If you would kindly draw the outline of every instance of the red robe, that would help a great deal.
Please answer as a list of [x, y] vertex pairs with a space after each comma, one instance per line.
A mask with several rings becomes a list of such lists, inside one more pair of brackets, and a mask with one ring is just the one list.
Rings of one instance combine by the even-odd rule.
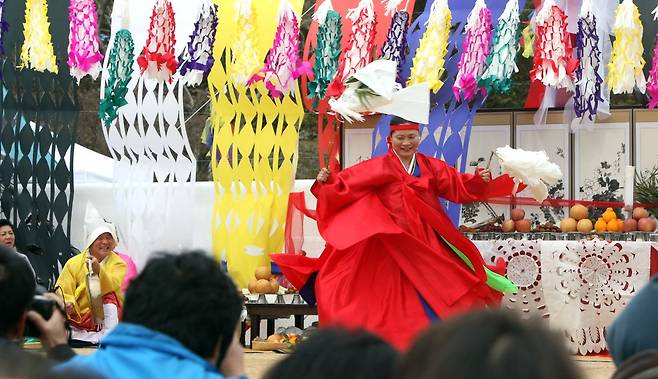
[[[316, 272], [315, 290], [321, 326], [338, 325], [350, 328], [364, 328], [379, 335], [400, 349], [405, 350], [418, 333], [431, 323], [419, 295], [441, 319], [500, 298], [499, 293], [487, 287], [483, 260], [474, 244], [457, 230], [438, 202], [438, 197], [458, 203], [465, 203], [511, 194], [515, 183], [506, 174], [486, 183], [479, 175], [461, 174], [443, 161], [417, 153], [416, 158], [421, 177], [409, 175], [394, 154], [390, 152], [331, 175], [326, 183], [315, 183], [311, 190], [318, 200], [317, 213], [318, 228], [327, 245], [320, 258], [315, 259], [293, 254], [272, 254], [272, 258], [295, 288], [302, 288], [311, 275]], [[465, 254], [474, 265], [474, 270], [466, 266], [439, 236]]]

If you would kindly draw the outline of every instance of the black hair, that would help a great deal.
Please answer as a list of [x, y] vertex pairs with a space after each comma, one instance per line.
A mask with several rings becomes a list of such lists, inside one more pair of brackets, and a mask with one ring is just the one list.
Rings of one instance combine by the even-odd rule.
[[5, 378], [40, 379], [100, 379], [104, 377], [92, 371], [69, 368], [61, 369], [54, 369], [55, 362], [38, 353], [24, 350], [18, 345], [5, 340], [0, 340], [0, 377]]
[[6, 226], [10, 226], [13, 232], [15, 233], [16, 231], [14, 226], [9, 220], [5, 219], [0, 219], [0, 227]]
[[242, 308], [242, 301], [233, 282], [223, 271], [218, 263], [201, 251], [194, 251], [180, 254], [160, 253], [148, 261], [144, 269], [129, 286], [126, 293], [123, 314], [123, 321], [138, 324], [167, 335], [177, 340], [191, 351], [206, 359], [213, 356], [217, 343], [221, 341], [220, 362], [233, 338]]
[[331, 328], [319, 330], [307, 340], [301, 342], [292, 354], [275, 366], [265, 375], [265, 379], [282, 379], [303, 378], [326, 379], [340, 378], [345, 379], [385, 379], [390, 378], [400, 354], [389, 344], [376, 336], [364, 331], [356, 331], [352, 332], [339, 329]]
[[0, 299], [2, 299], [2, 307], [0, 311], [0, 337], [6, 337], [9, 332], [16, 324], [29, 307], [35, 292], [35, 281], [31, 269], [21, 257], [13, 251], [5, 246], [0, 246]]
[[410, 121], [408, 121], [405, 119], [398, 116], [393, 116], [391, 120], [389, 125], [402, 125], [400, 124], [410, 123]]
[[411, 378], [416, 379], [477, 379], [481, 378], [498, 379], [554, 379], [575, 379], [581, 377], [564, 347], [564, 341], [537, 320], [522, 320], [516, 315], [500, 311], [479, 311], [437, 324], [422, 335], [413, 345], [398, 368], [396, 378], [403, 379]]

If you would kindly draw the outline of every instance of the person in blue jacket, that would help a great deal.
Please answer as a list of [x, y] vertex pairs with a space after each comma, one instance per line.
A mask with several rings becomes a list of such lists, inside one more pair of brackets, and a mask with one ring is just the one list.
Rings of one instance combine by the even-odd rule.
[[197, 251], [178, 255], [160, 253], [150, 260], [142, 272], [132, 283], [128, 289], [125, 298], [123, 321], [101, 341], [98, 351], [88, 356], [79, 356], [57, 368], [73, 369], [99, 373], [107, 378], [179, 378], [245, 378], [243, 351], [236, 333], [242, 305], [238, 292], [232, 281], [222, 270], [219, 264], [202, 252]]

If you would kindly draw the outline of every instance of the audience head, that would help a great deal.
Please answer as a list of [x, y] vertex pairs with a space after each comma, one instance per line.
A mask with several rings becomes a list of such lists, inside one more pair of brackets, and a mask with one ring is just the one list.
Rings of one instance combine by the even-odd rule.
[[622, 363], [613, 375], [612, 379], [658, 379], [658, 350], [646, 350], [637, 354]]
[[35, 284], [34, 277], [30, 268], [20, 256], [5, 246], [0, 246], [0, 299], [2, 299], [2, 305], [0, 313], [0, 338], [11, 339], [18, 339], [22, 338], [26, 317], [26, 313], [34, 295], [35, 289]]
[[633, 297], [607, 330], [606, 339], [609, 351], [616, 365], [619, 366], [625, 361], [635, 355], [647, 350], [658, 350], [658, 297], [658, 276], [656, 276]]
[[138, 275], [128, 288], [125, 298], [123, 318], [124, 322], [138, 324], [170, 336], [198, 355], [206, 359], [211, 359], [219, 364], [234, 337], [236, 328], [242, 308], [242, 302], [235, 285], [223, 271], [218, 263], [201, 251], [195, 251], [178, 255], [159, 253], [149, 260], [142, 272]]
[[481, 378], [498, 379], [551, 379], [556, 378], [567, 379], [580, 378], [577, 370], [564, 347], [564, 343], [559, 337], [548, 330], [538, 321], [522, 321], [517, 316], [503, 312], [479, 311], [437, 324], [424, 333], [413, 345], [403, 360], [395, 377], [402, 379], [477, 379]]
[[397, 363], [399, 353], [387, 343], [378, 337], [363, 331], [347, 331], [339, 329], [321, 329], [306, 340], [299, 344], [294, 352], [271, 369], [266, 375], [265, 379], [282, 379], [303, 378], [326, 379], [340, 378], [347, 379], [384, 379], [391, 378], [393, 369]]
[[15, 248], [15, 231], [14, 227], [12, 223], [6, 219], [0, 219], [0, 244], [4, 245], [11, 248]]

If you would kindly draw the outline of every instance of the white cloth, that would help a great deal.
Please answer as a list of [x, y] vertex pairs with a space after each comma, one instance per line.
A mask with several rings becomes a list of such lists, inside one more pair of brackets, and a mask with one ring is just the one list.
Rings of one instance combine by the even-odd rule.
[[103, 309], [105, 317], [99, 331], [93, 331], [93, 332], [77, 328], [72, 326], [71, 329], [71, 338], [75, 340], [79, 340], [97, 344], [101, 339], [115, 328], [119, 321], [118, 316], [118, 307], [114, 304], [103, 304]]

